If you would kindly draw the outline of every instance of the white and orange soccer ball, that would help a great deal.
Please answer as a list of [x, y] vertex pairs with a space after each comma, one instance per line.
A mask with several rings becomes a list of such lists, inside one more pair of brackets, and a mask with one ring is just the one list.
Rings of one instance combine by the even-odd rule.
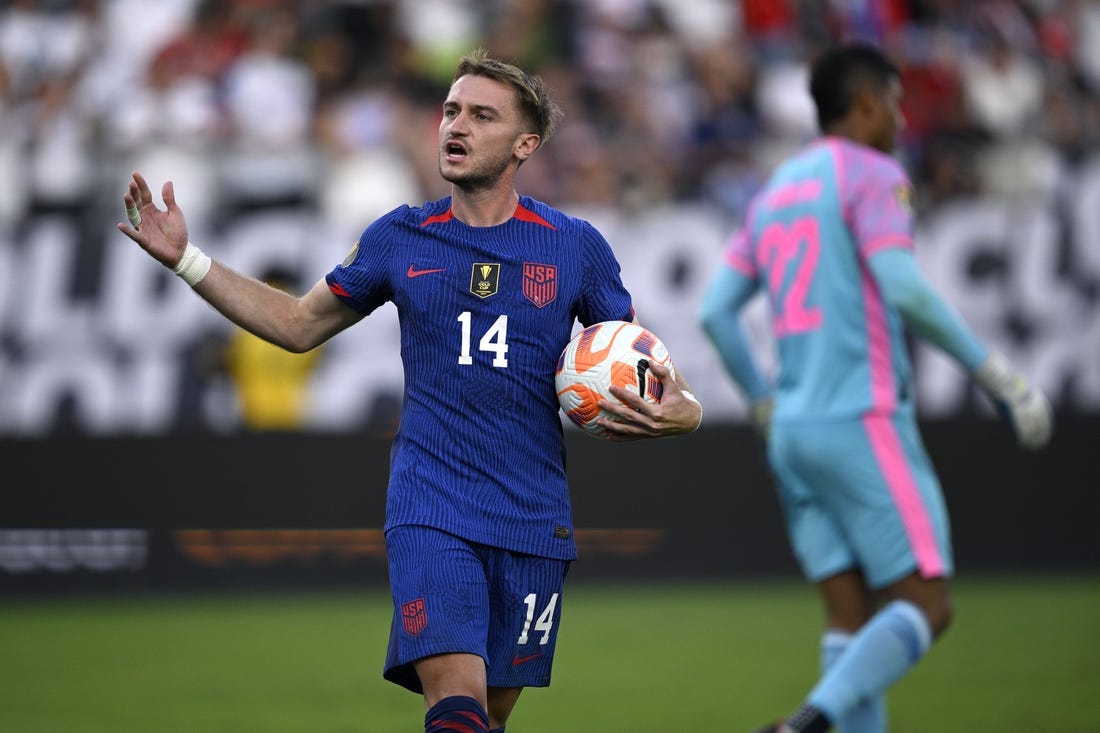
[[596, 422], [599, 417], [615, 419], [613, 415], [599, 408], [598, 402], [603, 399], [613, 402], [620, 402], [609, 390], [613, 384], [633, 390], [649, 402], [660, 403], [664, 386], [649, 370], [650, 364], [656, 363], [672, 369], [671, 357], [664, 343], [654, 334], [641, 326], [622, 321], [606, 321], [589, 326], [575, 335], [560, 355], [555, 374], [556, 389], [560, 406], [565, 415], [589, 435], [600, 438], [607, 438], [603, 428]]

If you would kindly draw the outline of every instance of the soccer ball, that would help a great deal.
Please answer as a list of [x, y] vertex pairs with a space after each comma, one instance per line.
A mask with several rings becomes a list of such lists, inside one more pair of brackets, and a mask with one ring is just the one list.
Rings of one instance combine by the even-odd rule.
[[663, 391], [663, 384], [649, 373], [649, 364], [656, 363], [672, 369], [670, 354], [661, 340], [650, 331], [638, 325], [622, 321], [606, 321], [589, 326], [575, 335], [560, 355], [555, 372], [555, 381], [558, 400], [564, 414], [589, 435], [599, 438], [607, 438], [606, 431], [596, 422], [599, 417], [615, 419], [613, 415], [599, 408], [598, 403], [601, 399], [619, 403], [609, 390], [613, 384], [632, 389], [651, 403], [660, 403]]

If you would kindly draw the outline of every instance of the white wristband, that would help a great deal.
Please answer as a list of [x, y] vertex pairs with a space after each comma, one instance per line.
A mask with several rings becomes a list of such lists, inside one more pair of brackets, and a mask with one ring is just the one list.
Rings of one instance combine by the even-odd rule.
[[684, 397], [695, 404], [699, 405], [700, 409], [700, 414], [699, 421], [693, 429], [692, 432], [696, 431], [701, 426], [702, 420], [702, 411], [701, 404], [692, 392], [685, 390], [681, 390]]
[[193, 288], [207, 275], [212, 263], [212, 259], [196, 246], [188, 242], [178, 264], [173, 268], [173, 272]]

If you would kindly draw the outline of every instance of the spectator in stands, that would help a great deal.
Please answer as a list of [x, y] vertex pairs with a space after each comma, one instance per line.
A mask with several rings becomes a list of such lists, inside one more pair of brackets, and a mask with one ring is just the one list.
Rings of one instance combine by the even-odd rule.
[[263, 208], [312, 205], [315, 187], [322, 177], [313, 124], [318, 95], [317, 80], [300, 54], [300, 20], [291, 5], [273, 4], [252, 11], [247, 20], [248, 46], [226, 70], [221, 81], [221, 97], [228, 123], [228, 150], [220, 157], [221, 192], [232, 213]]
[[[323, 353], [323, 347], [301, 354], [292, 353], [273, 345], [243, 329], [235, 328], [224, 353], [224, 367], [236, 391], [241, 427], [254, 431], [290, 431], [304, 429], [306, 423], [310, 380]], [[271, 267], [263, 273], [259, 279], [270, 286], [285, 292], [297, 292], [299, 288], [297, 275], [282, 267]]]

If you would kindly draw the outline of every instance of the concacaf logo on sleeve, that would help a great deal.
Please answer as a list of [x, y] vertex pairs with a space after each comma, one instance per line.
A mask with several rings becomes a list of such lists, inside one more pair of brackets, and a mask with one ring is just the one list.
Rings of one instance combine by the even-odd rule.
[[358, 251], [359, 245], [358, 240], [353, 246], [343, 261], [342, 265], [346, 267], [350, 266], [354, 261]]
[[901, 207], [906, 210], [911, 212], [913, 208], [913, 193], [912, 186], [908, 184], [899, 184], [894, 191], [895, 197]]

